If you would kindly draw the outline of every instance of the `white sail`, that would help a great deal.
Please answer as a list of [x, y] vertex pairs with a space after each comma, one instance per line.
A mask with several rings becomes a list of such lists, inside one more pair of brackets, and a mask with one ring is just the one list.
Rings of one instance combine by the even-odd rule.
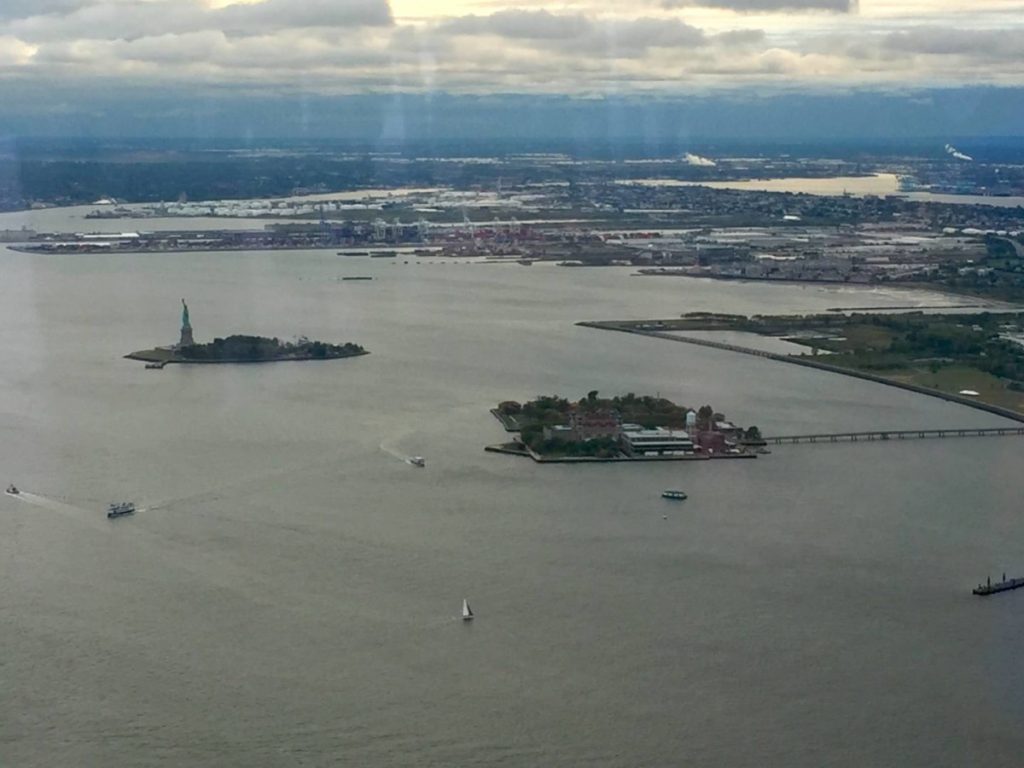
[[473, 619], [473, 613], [468, 603], [468, 600], [464, 599], [462, 606], [462, 616], [463, 620], [469, 620]]

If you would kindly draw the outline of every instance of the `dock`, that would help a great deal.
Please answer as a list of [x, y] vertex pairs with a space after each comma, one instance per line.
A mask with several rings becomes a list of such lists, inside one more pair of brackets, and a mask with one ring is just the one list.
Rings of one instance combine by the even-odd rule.
[[742, 451], [734, 453], [724, 452], [715, 454], [703, 452], [663, 455], [640, 455], [632, 456], [623, 454], [603, 457], [589, 456], [566, 456], [560, 455], [548, 456], [539, 454], [521, 443], [507, 443], [503, 444], [484, 446], [486, 452], [527, 457], [540, 464], [593, 464], [659, 462], [678, 462], [745, 459], [757, 459], [759, 454], [748, 451]]
[[973, 594], [979, 596], [987, 596], [1003, 592], [1024, 588], [1024, 578], [1015, 578], [1007, 579], [1003, 573], [1003, 580], [993, 584], [990, 579], [987, 579], [985, 584], [979, 584], [976, 588], [972, 590]]

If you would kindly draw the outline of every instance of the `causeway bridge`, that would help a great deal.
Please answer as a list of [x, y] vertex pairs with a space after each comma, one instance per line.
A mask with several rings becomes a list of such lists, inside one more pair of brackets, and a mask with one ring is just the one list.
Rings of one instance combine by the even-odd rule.
[[1016, 427], [933, 429], [901, 430], [882, 430], [858, 432], [794, 435], [784, 436], [767, 436], [763, 438], [767, 444], [830, 443], [872, 441], [982, 437], [1024, 436], [1024, 426]]

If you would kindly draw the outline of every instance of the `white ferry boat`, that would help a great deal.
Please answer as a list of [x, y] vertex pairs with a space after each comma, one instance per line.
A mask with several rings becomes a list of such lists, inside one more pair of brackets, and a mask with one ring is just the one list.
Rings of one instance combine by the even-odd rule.
[[133, 502], [111, 502], [108, 508], [107, 515], [107, 519], [112, 519], [119, 518], [124, 516], [133, 515], [136, 509]]

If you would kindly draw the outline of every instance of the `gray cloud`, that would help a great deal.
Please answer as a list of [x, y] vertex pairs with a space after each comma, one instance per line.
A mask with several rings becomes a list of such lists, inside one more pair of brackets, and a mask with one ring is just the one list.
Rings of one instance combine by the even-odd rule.
[[717, 44], [727, 46], [748, 46], [762, 43], [766, 38], [765, 30], [755, 29], [747, 29], [745, 30], [732, 30], [715, 35], [712, 39]]
[[267, 30], [298, 27], [365, 26], [390, 25], [393, 21], [390, 8], [387, 0], [266, 0], [259, 4], [233, 5], [208, 13], [212, 24], [228, 31], [236, 27], [244, 30]]
[[539, 43], [557, 44], [559, 51], [596, 56], [641, 54], [649, 48], [656, 47], [670, 48], [699, 46], [707, 42], [703, 31], [676, 19], [660, 19], [645, 17], [630, 19], [594, 20], [582, 14], [553, 14], [545, 10], [537, 11], [514, 10], [498, 12], [487, 16], [470, 15], [447, 20], [438, 25], [437, 32], [443, 35], [474, 36], [487, 34]]
[[659, 47], [670, 48], [699, 46], [706, 42], [704, 31], [675, 19], [638, 18], [633, 20], [607, 22], [602, 28], [605, 37], [620, 47], [643, 49], [650, 47]]
[[660, 4], [663, 8], [672, 9], [688, 6], [697, 6], [744, 12], [823, 11], [837, 13], [851, 13], [857, 9], [858, 0], [661, 0]]
[[66, 13], [73, 11], [91, 4], [94, 0], [4, 0], [0, 5], [0, 21], [5, 21], [43, 15]]
[[559, 40], [579, 37], [593, 30], [593, 24], [590, 19], [582, 14], [555, 15], [545, 10], [535, 11], [507, 10], [484, 16], [472, 15], [454, 18], [441, 23], [437, 29], [442, 33], [460, 35], [492, 34], [504, 37], [541, 40]]
[[[120, 0], [63, 0], [49, 0], [55, 12], [26, 16], [12, 21], [8, 26], [11, 33], [26, 41], [89, 39], [131, 39], [159, 34], [217, 30], [232, 34], [259, 34], [287, 28], [379, 26], [393, 24], [388, 0], [269, 0], [256, 4], [233, 5], [220, 9], [210, 9], [200, 0], [156, 0], [152, 2], [124, 2]], [[66, 12], [56, 12], [57, 7], [66, 7]]]
[[882, 48], [889, 53], [905, 53], [941, 56], [966, 56], [987, 59], [1000, 59], [1024, 61], [1024, 37], [1019, 30], [1002, 29], [998, 30], [963, 29], [929, 26], [922, 26], [904, 31], [891, 33], [884, 38]]

